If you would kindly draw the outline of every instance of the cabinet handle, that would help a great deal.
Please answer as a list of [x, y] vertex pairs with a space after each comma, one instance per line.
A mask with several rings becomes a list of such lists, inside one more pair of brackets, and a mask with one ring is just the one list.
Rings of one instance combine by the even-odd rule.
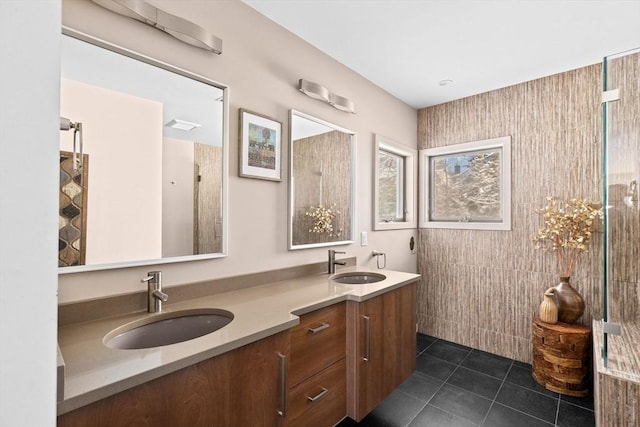
[[322, 389], [320, 393], [313, 397], [307, 396], [307, 398], [310, 402], [314, 402], [323, 398], [329, 391], [327, 388], [322, 387]]
[[287, 414], [287, 370], [287, 355], [279, 353], [278, 355], [280, 360], [280, 384], [281, 404], [281, 408], [277, 411], [278, 415], [284, 418]]
[[361, 316], [363, 317], [365, 324], [365, 356], [363, 357], [363, 361], [365, 362], [369, 362], [370, 360], [370, 317], [368, 316], [364, 316], [365, 315]]
[[324, 321], [321, 325], [315, 328], [308, 328], [308, 333], [310, 334], [314, 334], [322, 331], [330, 327], [330, 324], [325, 322]]

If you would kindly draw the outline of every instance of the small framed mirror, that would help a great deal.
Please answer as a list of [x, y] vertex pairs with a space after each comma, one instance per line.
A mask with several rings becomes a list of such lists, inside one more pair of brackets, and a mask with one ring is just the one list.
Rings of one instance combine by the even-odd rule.
[[415, 174], [417, 162], [417, 150], [412, 149], [381, 135], [375, 135], [374, 175], [374, 189], [373, 226], [374, 230], [382, 230], [416, 228], [417, 224], [415, 210], [417, 194], [415, 182], [416, 178]]
[[355, 226], [355, 132], [343, 128], [295, 110], [290, 110], [290, 118], [289, 221], [289, 249], [291, 250], [353, 243]]

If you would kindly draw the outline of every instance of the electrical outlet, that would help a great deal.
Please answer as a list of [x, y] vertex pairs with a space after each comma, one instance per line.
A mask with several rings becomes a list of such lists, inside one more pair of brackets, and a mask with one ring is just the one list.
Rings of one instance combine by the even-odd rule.
[[368, 234], [366, 231], [362, 231], [364, 232], [361, 232], [361, 246], [367, 246], [368, 244]]

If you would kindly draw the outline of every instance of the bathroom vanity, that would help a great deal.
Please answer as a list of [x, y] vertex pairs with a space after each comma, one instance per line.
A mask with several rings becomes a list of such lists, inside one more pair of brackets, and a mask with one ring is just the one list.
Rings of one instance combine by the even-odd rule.
[[[331, 280], [329, 274], [314, 274], [168, 304], [164, 312], [209, 308], [227, 310], [235, 315], [233, 321], [217, 331], [191, 340], [166, 346], [134, 350], [113, 349], [104, 345], [104, 337], [120, 326], [158, 314], [136, 313], [69, 324], [60, 328], [59, 341], [65, 364], [64, 399], [58, 403], [58, 426], [144, 425], [237, 426], [333, 426], [346, 416], [359, 420], [415, 370], [416, 283], [420, 275], [378, 269], [386, 278], [376, 283], [342, 284]], [[166, 290], [170, 297], [178, 288]], [[340, 271], [355, 270], [351, 267]]]

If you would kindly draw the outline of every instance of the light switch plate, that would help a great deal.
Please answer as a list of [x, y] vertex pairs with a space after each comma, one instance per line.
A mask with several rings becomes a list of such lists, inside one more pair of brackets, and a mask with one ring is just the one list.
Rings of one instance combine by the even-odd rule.
[[366, 231], [362, 231], [364, 232], [361, 232], [361, 246], [367, 246], [368, 244], [368, 234]]

